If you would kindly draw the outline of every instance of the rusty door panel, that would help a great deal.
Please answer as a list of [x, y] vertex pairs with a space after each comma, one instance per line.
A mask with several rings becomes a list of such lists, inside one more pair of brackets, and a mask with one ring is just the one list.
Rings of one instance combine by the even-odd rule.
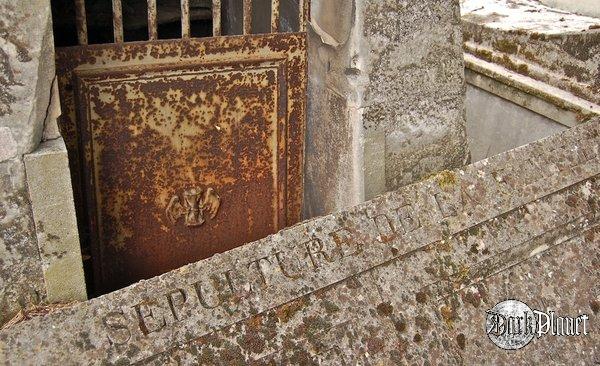
[[87, 213], [86, 224], [92, 251], [95, 287], [101, 292], [107, 292], [266, 236], [299, 221], [301, 208], [306, 75], [306, 35], [285, 33], [246, 37], [224, 37], [88, 46], [56, 50], [63, 114], [60, 124], [68, 145], [73, 169], [83, 172], [73, 178], [84, 188], [75, 195], [81, 211]]

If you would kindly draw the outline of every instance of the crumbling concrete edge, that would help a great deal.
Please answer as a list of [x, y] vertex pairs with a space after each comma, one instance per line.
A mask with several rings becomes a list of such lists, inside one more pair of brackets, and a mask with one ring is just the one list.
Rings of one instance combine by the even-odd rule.
[[[465, 74], [467, 83], [484, 90], [555, 121], [568, 127], [573, 127], [600, 115], [600, 105], [579, 97], [569, 92], [515, 72], [497, 64], [483, 60], [469, 53], [465, 53]], [[465, 46], [468, 50], [468, 41]]]

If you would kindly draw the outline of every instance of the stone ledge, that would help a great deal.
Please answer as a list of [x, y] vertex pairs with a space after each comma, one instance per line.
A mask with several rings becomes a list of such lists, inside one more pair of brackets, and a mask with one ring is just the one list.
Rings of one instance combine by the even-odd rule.
[[465, 73], [467, 83], [487, 91], [555, 121], [568, 127], [573, 127], [594, 117], [600, 115], [600, 106], [566, 91], [529, 77], [517, 73], [497, 64], [480, 59], [467, 52], [464, 56], [466, 68]]
[[592, 102], [596, 105], [600, 104], [600, 71], [597, 66], [600, 62], [600, 19], [582, 16], [547, 7], [534, 0], [524, 0], [517, 2], [506, 0], [467, 0], [462, 3], [462, 17], [465, 51], [485, 61], [500, 65], [517, 73], [569, 92], [579, 97]]

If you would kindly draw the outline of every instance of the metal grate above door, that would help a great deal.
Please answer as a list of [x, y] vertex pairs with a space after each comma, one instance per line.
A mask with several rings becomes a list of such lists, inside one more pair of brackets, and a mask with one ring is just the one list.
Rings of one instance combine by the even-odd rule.
[[[223, 3], [242, 3], [242, 35], [252, 35], [253, 7], [253, 0], [211, 0], [210, 4], [212, 19], [212, 36], [223, 36], [222, 25]], [[88, 29], [85, 0], [73, 0], [75, 7], [75, 21], [78, 45], [88, 45]], [[114, 43], [125, 43], [123, 16], [123, 5], [122, 0], [105, 0], [112, 1], [112, 27]], [[158, 40], [158, 11], [157, 0], [145, 0], [147, 4], [148, 41]], [[270, 14], [265, 18], [270, 20], [270, 33], [279, 33], [281, 24], [280, 13], [281, 5], [280, 0], [254, 0], [263, 5], [266, 1], [270, 2]], [[190, 2], [195, 0], [178, 0], [180, 4], [181, 39], [191, 38], [190, 7]], [[306, 32], [306, 26], [309, 15], [309, 0], [297, 0], [298, 21], [299, 25], [298, 32]], [[287, 3], [297, 3], [293, 0], [283, 0]], [[264, 5], [260, 9], [264, 12]]]

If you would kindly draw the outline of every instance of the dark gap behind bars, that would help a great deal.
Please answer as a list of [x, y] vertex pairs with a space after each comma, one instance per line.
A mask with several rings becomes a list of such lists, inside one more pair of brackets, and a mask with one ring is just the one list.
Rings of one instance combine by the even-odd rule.
[[[114, 43], [112, 0], [85, 0], [88, 38], [88, 44]], [[73, 0], [51, 0], [55, 46], [60, 47], [74, 46], [78, 45], [75, 17], [75, 6]], [[124, 42], [145, 41], [149, 40], [148, 27], [148, 8], [146, 0], [122, 0]], [[181, 8], [179, 0], [157, 0], [158, 39], [176, 39], [181, 38]], [[190, 28], [192, 37], [212, 37], [212, 8], [208, 0], [190, 0]]]

